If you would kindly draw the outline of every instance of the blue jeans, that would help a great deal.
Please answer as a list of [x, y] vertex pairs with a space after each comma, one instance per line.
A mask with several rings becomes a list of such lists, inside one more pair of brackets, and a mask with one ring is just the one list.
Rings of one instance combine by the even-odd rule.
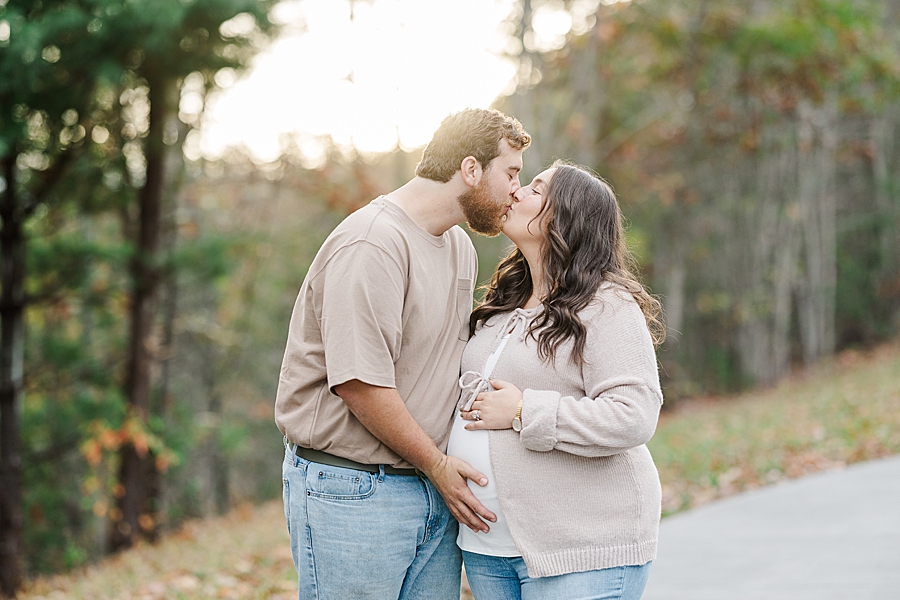
[[468, 581], [476, 600], [639, 600], [644, 590], [649, 574], [650, 563], [640, 566], [624, 566], [538, 578], [530, 578], [522, 557], [495, 557], [463, 551], [464, 560]]
[[283, 471], [283, 498], [294, 563], [298, 573], [300, 600], [333, 600], [363, 599], [384, 600], [458, 600], [460, 596], [461, 556], [456, 543], [458, 525], [433, 485], [426, 479], [414, 476], [373, 473], [313, 463], [296, 456], [290, 449], [286, 449]]

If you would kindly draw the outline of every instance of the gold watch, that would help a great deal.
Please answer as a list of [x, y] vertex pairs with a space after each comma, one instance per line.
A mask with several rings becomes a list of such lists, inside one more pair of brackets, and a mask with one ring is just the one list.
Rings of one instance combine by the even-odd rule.
[[517, 432], [521, 432], [522, 428], [521, 414], [522, 410], [522, 399], [518, 404], [516, 412], [511, 424], [512, 429]]

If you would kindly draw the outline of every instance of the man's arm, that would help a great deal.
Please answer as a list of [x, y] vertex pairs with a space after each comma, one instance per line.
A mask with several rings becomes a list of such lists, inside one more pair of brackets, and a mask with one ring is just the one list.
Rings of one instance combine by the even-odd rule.
[[497, 517], [478, 501], [467, 486], [466, 479], [471, 479], [480, 485], [487, 485], [486, 477], [462, 460], [448, 456], [440, 451], [431, 439], [413, 418], [395, 389], [369, 385], [358, 380], [352, 380], [335, 386], [335, 393], [341, 397], [349, 409], [372, 434], [406, 460], [422, 471], [435, 486], [444, 499], [454, 517], [474, 531], [489, 532], [489, 527], [482, 519], [495, 522]]

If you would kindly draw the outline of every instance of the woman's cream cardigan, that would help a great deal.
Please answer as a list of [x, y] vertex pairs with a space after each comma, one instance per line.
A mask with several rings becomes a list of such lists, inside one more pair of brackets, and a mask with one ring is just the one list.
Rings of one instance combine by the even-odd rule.
[[535, 340], [524, 334], [528, 324], [541, 311], [540, 307], [494, 316], [479, 328], [466, 347], [461, 370], [481, 372], [490, 353], [496, 348], [504, 332], [515, 327], [490, 377], [511, 382], [524, 392], [521, 433], [509, 429], [489, 431], [490, 457], [500, 503], [511, 533], [533, 578], [626, 565], [641, 565], [655, 558], [661, 507], [659, 476], [645, 443], [653, 436], [663, 399], [652, 342], [643, 314], [629, 293], [614, 284], [604, 284], [590, 305], [578, 313], [588, 332], [582, 365], [570, 362], [572, 343], [568, 340], [557, 350], [555, 363], [541, 362]]

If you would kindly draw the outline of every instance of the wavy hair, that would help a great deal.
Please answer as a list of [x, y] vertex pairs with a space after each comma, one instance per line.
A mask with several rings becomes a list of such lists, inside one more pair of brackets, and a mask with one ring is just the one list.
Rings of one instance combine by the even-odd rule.
[[[615, 194], [608, 183], [584, 167], [557, 161], [551, 166], [555, 169], [544, 194], [538, 224], [544, 228], [545, 235], [541, 250], [542, 270], [548, 293], [542, 300], [543, 310], [540, 317], [533, 321], [528, 332], [538, 342], [538, 353], [542, 360], [554, 360], [559, 346], [568, 339], [573, 339], [572, 361], [582, 363], [587, 331], [578, 313], [590, 303], [603, 282], [613, 282], [630, 293], [642, 311], [655, 346], [659, 346], [666, 338], [660, 301], [645, 290], [636, 275], [636, 263], [626, 244], [623, 219]], [[470, 332], [474, 333], [477, 324], [488, 320], [491, 316], [523, 306], [533, 293], [529, 265], [518, 248], [514, 248], [500, 263], [486, 289], [484, 299], [472, 313], [470, 319]]]

